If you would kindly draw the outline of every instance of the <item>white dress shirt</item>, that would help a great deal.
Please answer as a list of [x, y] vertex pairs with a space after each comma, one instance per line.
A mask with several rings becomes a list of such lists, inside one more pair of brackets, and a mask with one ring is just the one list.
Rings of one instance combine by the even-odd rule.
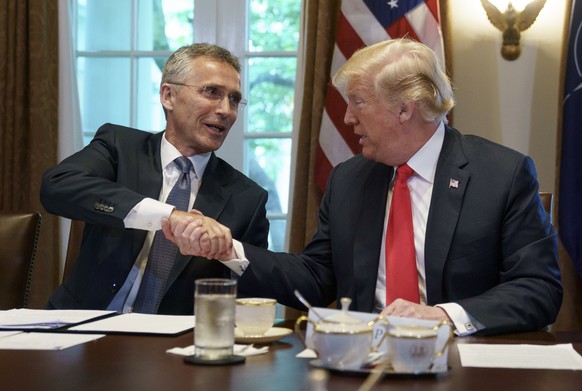
[[[162, 187], [158, 201], [147, 197], [133, 207], [124, 220], [124, 224], [126, 228], [145, 230], [149, 231], [147, 235], [143, 246], [126, 280], [107, 309], [125, 313], [131, 312], [144, 274], [155, 231], [160, 230], [162, 219], [170, 216], [175, 207], [164, 202], [181, 175], [181, 171], [173, 161], [182, 155], [172, 144], [168, 142], [164, 134], [161, 140], [161, 163], [163, 168], [162, 172], [163, 176]], [[205, 170], [212, 153], [206, 153], [187, 157], [193, 164], [193, 172], [191, 172], [191, 193], [189, 202], [190, 210], [194, 202]]]
[[[438, 160], [444, 140], [444, 123], [441, 122], [436, 131], [426, 144], [406, 163], [414, 170], [415, 174], [409, 179], [407, 183], [410, 190], [415, 248], [420, 299], [420, 304], [426, 305], [427, 300], [426, 293], [425, 243], [426, 229], [431, 200], [434, 181]], [[394, 174], [391, 180], [387, 201], [378, 272], [375, 297], [376, 301], [376, 308], [379, 312], [387, 306], [386, 299], [386, 278], [385, 243], [386, 231], [393, 191], [396, 168], [394, 166]], [[474, 321], [458, 303], [444, 303], [436, 305], [445, 310], [455, 325], [457, 335], [468, 335], [477, 331], [476, 326], [478, 322]]]

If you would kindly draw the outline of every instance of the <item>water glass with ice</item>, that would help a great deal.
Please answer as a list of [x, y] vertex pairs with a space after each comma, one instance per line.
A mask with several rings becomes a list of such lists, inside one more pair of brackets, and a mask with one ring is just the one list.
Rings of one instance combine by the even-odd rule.
[[221, 360], [233, 356], [235, 311], [236, 289], [236, 280], [216, 279], [200, 279], [195, 281], [195, 306], [194, 310], [196, 321], [194, 333], [195, 357], [204, 360]]

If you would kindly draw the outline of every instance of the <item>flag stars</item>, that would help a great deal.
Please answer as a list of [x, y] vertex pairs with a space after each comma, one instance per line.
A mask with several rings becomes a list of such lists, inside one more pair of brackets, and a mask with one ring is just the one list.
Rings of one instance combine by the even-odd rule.
[[398, 8], [398, 0], [391, 0], [387, 2], [387, 5], [389, 5], [391, 9], [396, 8]]

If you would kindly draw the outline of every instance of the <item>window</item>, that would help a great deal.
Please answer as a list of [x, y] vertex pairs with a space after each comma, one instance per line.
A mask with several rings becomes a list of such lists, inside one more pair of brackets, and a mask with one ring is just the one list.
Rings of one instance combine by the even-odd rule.
[[299, 32], [301, 0], [71, 0], [75, 27], [74, 42], [84, 145], [88, 143], [102, 123], [111, 122], [153, 132], [162, 131], [166, 125], [159, 99], [159, 86], [163, 65], [170, 54], [180, 46], [194, 42], [212, 42], [227, 48], [239, 57], [243, 65], [242, 76], [243, 95], [249, 100], [247, 109], [241, 112], [224, 145], [216, 153], [269, 191], [268, 216], [271, 223], [269, 243], [270, 249], [281, 252], [284, 248], [288, 208], [291, 161], [293, 106]]

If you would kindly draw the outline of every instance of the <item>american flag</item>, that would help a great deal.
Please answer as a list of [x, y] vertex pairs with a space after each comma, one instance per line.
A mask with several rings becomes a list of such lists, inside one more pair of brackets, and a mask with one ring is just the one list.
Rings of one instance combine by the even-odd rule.
[[[444, 65], [444, 54], [442, 34], [440, 27], [439, 7], [438, 0], [343, 0], [339, 19], [330, 75], [334, 75], [341, 66], [358, 49], [387, 39], [406, 36], [424, 43], [437, 53]], [[351, 127], [344, 124], [343, 119], [347, 106], [347, 99], [331, 85], [327, 88], [326, 102], [320, 132], [314, 173], [316, 185], [324, 191], [328, 176], [334, 166], [360, 152], [360, 147]]]

